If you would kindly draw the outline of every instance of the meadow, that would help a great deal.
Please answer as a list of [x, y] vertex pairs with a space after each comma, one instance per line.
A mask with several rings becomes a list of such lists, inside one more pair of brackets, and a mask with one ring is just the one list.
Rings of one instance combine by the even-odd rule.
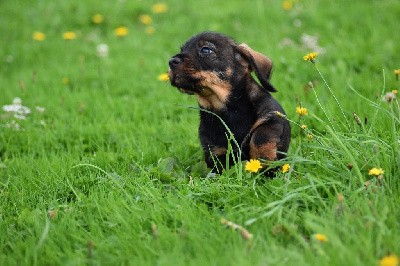
[[[400, 108], [396, 93], [400, 86], [400, 38], [398, 27], [400, 8], [398, 0], [374, 0], [210, 1], [169, 1], [90, 0], [82, 1], [16, 0], [0, 2], [0, 187], [0, 265], [399, 265], [400, 247]], [[165, 80], [169, 58], [179, 51], [180, 45], [191, 36], [205, 30], [224, 33], [266, 55], [275, 63], [271, 82], [279, 91], [273, 95], [283, 106], [292, 125], [292, 140], [287, 159], [271, 164], [281, 169], [275, 179], [267, 179], [259, 172], [246, 172], [246, 162], [238, 163], [221, 175], [211, 175], [204, 162], [197, 132], [199, 112], [195, 98], [180, 93]], [[313, 52], [319, 53], [315, 59], [304, 60], [304, 56]]]

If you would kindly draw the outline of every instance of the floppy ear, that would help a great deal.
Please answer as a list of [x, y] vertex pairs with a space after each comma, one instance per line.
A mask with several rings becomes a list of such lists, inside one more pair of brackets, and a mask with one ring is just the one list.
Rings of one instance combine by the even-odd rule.
[[250, 65], [252, 70], [254, 71], [262, 86], [269, 91], [276, 92], [276, 89], [270, 84], [269, 80], [271, 75], [272, 67], [272, 61], [268, 58], [259, 52], [255, 51], [245, 44], [241, 44], [236, 47], [238, 51], [246, 60]]

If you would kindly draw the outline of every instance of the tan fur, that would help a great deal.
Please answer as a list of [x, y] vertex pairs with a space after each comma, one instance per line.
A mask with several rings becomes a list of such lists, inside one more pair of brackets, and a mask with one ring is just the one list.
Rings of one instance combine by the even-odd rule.
[[227, 77], [231, 77], [233, 72], [234, 71], [230, 68], [227, 68], [225, 72], [225, 74]]
[[221, 147], [215, 146], [216, 147], [212, 147], [211, 151], [214, 155], [219, 156], [226, 154], [227, 150], [225, 147]]
[[201, 71], [192, 76], [201, 80], [200, 84], [204, 89], [200, 92], [196, 93], [197, 99], [201, 107], [213, 110], [220, 110], [225, 108], [226, 104], [232, 88], [230, 84], [226, 81], [220, 79], [216, 73], [209, 71]]
[[277, 142], [275, 141], [271, 141], [266, 143], [259, 146], [256, 146], [251, 140], [250, 145], [250, 158], [255, 159], [260, 158], [270, 160], [272, 161], [277, 159]]

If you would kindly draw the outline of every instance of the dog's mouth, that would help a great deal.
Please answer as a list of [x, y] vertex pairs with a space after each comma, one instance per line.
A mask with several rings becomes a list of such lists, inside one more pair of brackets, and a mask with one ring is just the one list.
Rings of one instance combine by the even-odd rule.
[[189, 94], [192, 95], [198, 93], [200, 93], [204, 88], [201, 87], [196, 85], [198, 83], [198, 79], [194, 78], [189, 75], [185, 73], [180, 73], [169, 68], [168, 73], [169, 79], [172, 86], [176, 87], [177, 89], [183, 93]]

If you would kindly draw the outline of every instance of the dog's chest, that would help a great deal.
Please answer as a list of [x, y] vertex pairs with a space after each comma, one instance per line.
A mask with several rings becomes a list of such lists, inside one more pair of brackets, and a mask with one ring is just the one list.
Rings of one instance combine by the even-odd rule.
[[204, 112], [201, 113], [200, 122], [200, 133], [207, 136], [208, 140], [219, 146], [227, 146], [227, 138], [230, 136], [229, 133], [230, 130], [238, 143], [240, 144], [248, 133], [250, 129], [256, 120], [256, 116], [255, 111], [243, 105], [243, 108], [234, 108], [236, 109], [229, 108], [222, 111], [216, 113], [216, 115]]

